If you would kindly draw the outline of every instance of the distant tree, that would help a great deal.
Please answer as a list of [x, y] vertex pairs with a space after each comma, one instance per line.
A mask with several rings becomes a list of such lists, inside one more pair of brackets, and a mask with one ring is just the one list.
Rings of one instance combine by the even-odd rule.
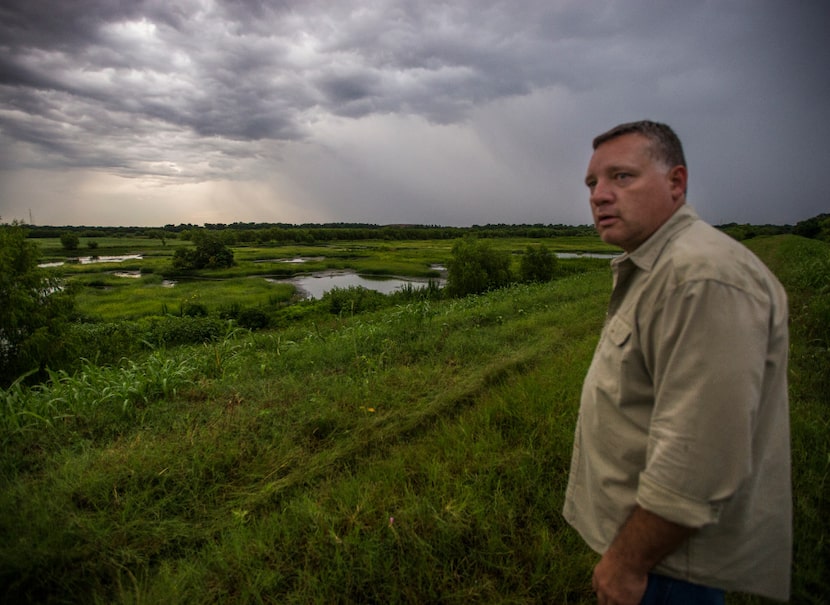
[[77, 250], [79, 246], [80, 241], [78, 236], [71, 232], [65, 232], [60, 234], [60, 239], [62, 247], [67, 250]]
[[196, 248], [181, 248], [176, 250], [173, 257], [173, 267], [180, 270], [226, 268], [234, 265], [233, 252], [224, 244], [220, 233], [203, 230], [191, 232], [191, 238]]
[[558, 258], [543, 244], [536, 246], [528, 246], [520, 261], [520, 273], [522, 282], [546, 282], [552, 280], [555, 274], [558, 264]]
[[793, 233], [800, 236], [815, 239], [820, 239], [826, 241], [830, 241], [830, 214], [824, 213], [811, 218], [796, 223], [793, 229]]
[[510, 265], [510, 258], [509, 253], [495, 250], [488, 241], [472, 237], [466, 237], [455, 241], [451, 251], [451, 257], [447, 265], [447, 293], [452, 296], [464, 296], [471, 294], [479, 293], [506, 285], [511, 282]]
[[156, 239], [161, 240], [162, 246], [166, 246], [166, 242], [168, 234], [165, 230], [161, 229], [153, 229], [144, 233], [152, 239]]
[[68, 346], [64, 338], [74, 303], [71, 292], [62, 288], [59, 279], [46, 270], [38, 267], [39, 250], [37, 245], [26, 239], [26, 230], [18, 223], [0, 225], [0, 385], [7, 386], [21, 375], [31, 370], [43, 370], [62, 360]]

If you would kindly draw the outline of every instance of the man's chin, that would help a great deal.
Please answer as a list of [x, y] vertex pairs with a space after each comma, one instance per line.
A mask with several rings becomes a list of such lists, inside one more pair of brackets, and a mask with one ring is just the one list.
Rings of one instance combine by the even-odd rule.
[[616, 246], [619, 246], [619, 238], [615, 236], [615, 234], [612, 228], [598, 228], [598, 232], [601, 240], [605, 243]]

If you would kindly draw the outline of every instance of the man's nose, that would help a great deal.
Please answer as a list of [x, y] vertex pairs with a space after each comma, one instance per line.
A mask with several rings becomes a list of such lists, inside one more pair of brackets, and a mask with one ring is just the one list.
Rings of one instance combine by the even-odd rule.
[[589, 200], [592, 205], [597, 206], [610, 202], [613, 199], [611, 190], [604, 181], [598, 180], [594, 185], [590, 192]]

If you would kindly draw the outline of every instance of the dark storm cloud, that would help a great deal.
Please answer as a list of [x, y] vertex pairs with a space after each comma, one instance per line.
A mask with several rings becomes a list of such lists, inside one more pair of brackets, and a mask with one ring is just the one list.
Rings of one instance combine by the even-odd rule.
[[[746, 217], [755, 203], [759, 214], [780, 221], [782, 199], [796, 197], [807, 214], [828, 203], [819, 188], [806, 184], [818, 165], [826, 165], [827, 42], [828, 10], [822, 2], [785, 3], [765, 0], [658, 2], [650, 0], [513, 0], [268, 1], [264, 0], [5, 0], [0, 9], [0, 169], [96, 168], [125, 177], [150, 176], [192, 182], [222, 178], [257, 179], [256, 170], [272, 173], [282, 156], [308, 159], [310, 167], [288, 162], [307, 196], [339, 194], [380, 209], [399, 188], [408, 207], [448, 204], [437, 197], [458, 195], [456, 182], [469, 184], [468, 197], [485, 199], [488, 190], [510, 191], [526, 198], [533, 218], [542, 217], [553, 187], [566, 199], [584, 195], [569, 184], [580, 183], [589, 137], [620, 121], [648, 117], [670, 121], [684, 137], [692, 159], [692, 188], [716, 215], [716, 193]], [[441, 189], [420, 193], [425, 174], [446, 167]], [[380, 157], [407, 156], [404, 168], [387, 162], [384, 176], [372, 168]], [[499, 173], [496, 182], [474, 189], [482, 166]], [[465, 159], [439, 155], [451, 148], [449, 135], [469, 137], [457, 145]], [[365, 220], [331, 208], [319, 210], [341, 219]], [[296, 144], [318, 145], [320, 150], [300, 149]], [[770, 175], [777, 166], [784, 173], [775, 180]]]
[[318, 111], [353, 117], [379, 112], [414, 112], [441, 123], [456, 120], [477, 103], [502, 96], [524, 94], [532, 88], [551, 84], [557, 75], [558, 51], [544, 38], [538, 22], [555, 19], [544, 6], [526, 4], [518, 21], [513, 3], [485, 5], [478, 3], [391, 3], [387, 4], [226, 2], [210, 3], [117, 2], [88, 0], [84, 2], [9, 2], [2, 11], [4, 54], [0, 67], [0, 80], [4, 85], [4, 98], [25, 90], [28, 94], [23, 107], [55, 106], [46, 92], [64, 93], [79, 103], [98, 103], [101, 121], [111, 119], [107, 112], [142, 116], [189, 128], [201, 135], [248, 139], [299, 139], [306, 135], [305, 122]]

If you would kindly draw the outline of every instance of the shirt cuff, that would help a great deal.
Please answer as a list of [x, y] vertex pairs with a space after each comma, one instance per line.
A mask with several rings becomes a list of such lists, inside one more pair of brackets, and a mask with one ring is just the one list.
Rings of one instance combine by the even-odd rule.
[[645, 473], [640, 473], [639, 482], [636, 501], [640, 507], [669, 521], [688, 527], [697, 528], [718, 522], [722, 506], [718, 503], [693, 499], [658, 484]]

